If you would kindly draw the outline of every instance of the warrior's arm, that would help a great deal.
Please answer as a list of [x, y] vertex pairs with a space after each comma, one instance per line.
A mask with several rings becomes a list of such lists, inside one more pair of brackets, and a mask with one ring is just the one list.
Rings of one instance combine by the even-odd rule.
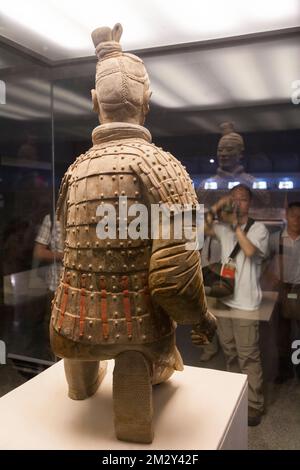
[[[197, 330], [205, 336], [204, 343], [212, 339], [215, 329], [215, 319], [208, 311], [203, 282], [200, 257], [198, 249], [187, 249], [186, 244], [188, 240], [184, 239], [176, 239], [172, 238], [167, 240], [159, 239], [153, 240], [153, 246], [149, 274], [149, 286], [153, 299], [176, 321], [181, 324], [195, 324]], [[173, 225], [171, 221], [171, 232], [172, 234]]]

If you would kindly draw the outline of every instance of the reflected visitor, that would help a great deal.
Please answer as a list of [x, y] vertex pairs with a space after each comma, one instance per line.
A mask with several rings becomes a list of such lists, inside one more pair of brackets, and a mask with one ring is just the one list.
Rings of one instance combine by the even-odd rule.
[[[239, 247], [239, 252], [231, 262], [234, 267], [234, 274], [235, 282], [233, 295], [220, 299], [227, 307], [247, 311], [254, 311], [259, 307], [262, 297], [260, 285], [260, 275], [262, 259], [267, 255], [269, 234], [264, 224], [254, 221], [248, 217], [253, 192], [246, 186], [238, 185], [231, 190], [228, 196], [223, 197], [212, 207], [206, 216], [205, 230], [207, 235], [219, 238], [221, 246], [221, 263], [228, 263], [231, 254], [238, 243]], [[245, 373], [248, 377], [248, 425], [254, 426], [259, 424], [264, 410], [264, 400], [262, 388], [263, 380], [261, 360], [259, 346], [259, 326], [258, 321], [250, 319], [226, 318], [217, 318], [219, 340], [224, 352], [228, 371]], [[222, 209], [232, 207], [232, 211], [223, 213]], [[214, 217], [218, 217], [218, 221], [214, 221]]]

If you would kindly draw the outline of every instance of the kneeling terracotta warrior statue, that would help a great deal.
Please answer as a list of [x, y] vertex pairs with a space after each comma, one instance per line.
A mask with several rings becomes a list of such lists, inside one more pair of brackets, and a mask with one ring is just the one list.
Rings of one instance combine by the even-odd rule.
[[[204, 342], [211, 340], [215, 329], [215, 321], [208, 311], [203, 288], [198, 249], [186, 250], [186, 239], [172, 237], [165, 239], [161, 235], [155, 238], [139, 237], [121, 236], [121, 221], [128, 228], [133, 219], [130, 215], [130, 207], [135, 204], [148, 208], [150, 214], [152, 205], [197, 204], [196, 196], [188, 174], [178, 160], [151, 143], [151, 135], [143, 125], [150, 97], [149, 80], [143, 62], [135, 55], [123, 53], [119, 41], [123, 30], [119, 24], [112, 28], [99, 28], [92, 33], [98, 59], [96, 74], [96, 90], [92, 90], [93, 103], [101, 125], [95, 128], [92, 134], [93, 146], [70, 166], [63, 179], [58, 202], [57, 215], [62, 225], [65, 241], [63, 276], [54, 298], [50, 331], [52, 347], [56, 355], [63, 358], [71, 398], [81, 400], [95, 393], [105, 373], [105, 362], [99, 368], [99, 362], [114, 358], [113, 389], [114, 417], [116, 434], [119, 439], [150, 444], [153, 438], [152, 421], [152, 386], [168, 379], [174, 371], [183, 369], [181, 357], [175, 345], [175, 322], [193, 325]], [[118, 213], [115, 224], [108, 220], [106, 228], [108, 237], [101, 235], [99, 216], [108, 205]], [[128, 216], [123, 217], [121, 211], [124, 203], [128, 205]], [[110, 236], [112, 228], [116, 229], [116, 237]]]

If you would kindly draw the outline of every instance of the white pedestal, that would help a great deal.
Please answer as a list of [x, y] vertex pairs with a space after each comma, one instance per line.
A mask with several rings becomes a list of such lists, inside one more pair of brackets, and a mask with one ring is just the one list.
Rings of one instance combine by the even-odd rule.
[[247, 379], [245, 375], [185, 366], [184, 372], [178, 372], [166, 383], [154, 387], [154, 404], [155, 414], [154, 421], [155, 437], [152, 445], [142, 445], [118, 441], [114, 435], [112, 404], [112, 371], [114, 362], [110, 360], [107, 374], [95, 396], [83, 401], [73, 401], [67, 397], [67, 386], [64, 375], [63, 363], [60, 361], [41, 374], [6, 395], [0, 399], [0, 449], [82, 449], [159, 450], [170, 449], [174, 450], [229, 449], [247, 449]]

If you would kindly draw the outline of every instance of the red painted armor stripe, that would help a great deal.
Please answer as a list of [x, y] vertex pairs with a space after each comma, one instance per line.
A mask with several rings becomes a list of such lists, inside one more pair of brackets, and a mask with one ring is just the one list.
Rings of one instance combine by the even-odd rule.
[[82, 337], [84, 332], [85, 313], [86, 307], [85, 303], [86, 301], [86, 292], [85, 288], [86, 282], [85, 277], [82, 276], [81, 281], [80, 300], [80, 309], [79, 332], [79, 336]]
[[85, 310], [85, 300], [86, 292], [84, 288], [82, 288], [80, 292], [81, 293], [80, 298], [80, 319], [79, 324], [80, 328], [79, 335], [81, 337], [83, 336], [84, 328]]
[[127, 276], [123, 276], [121, 281], [122, 285], [123, 293], [123, 305], [126, 321], [127, 329], [127, 333], [129, 337], [132, 337], [132, 322], [131, 309], [129, 293], [128, 286], [128, 278]]
[[58, 330], [60, 331], [62, 327], [63, 322], [65, 313], [67, 306], [68, 300], [69, 282], [69, 275], [66, 274], [65, 277], [64, 282], [65, 280], [64, 286], [64, 290], [62, 302], [61, 313], [58, 324]]
[[104, 339], [108, 339], [109, 333], [109, 329], [107, 313], [107, 298], [106, 283], [104, 278], [100, 278], [100, 289], [101, 287], [100, 296], [101, 300], [100, 301], [100, 311], [102, 323], [102, 332]]

